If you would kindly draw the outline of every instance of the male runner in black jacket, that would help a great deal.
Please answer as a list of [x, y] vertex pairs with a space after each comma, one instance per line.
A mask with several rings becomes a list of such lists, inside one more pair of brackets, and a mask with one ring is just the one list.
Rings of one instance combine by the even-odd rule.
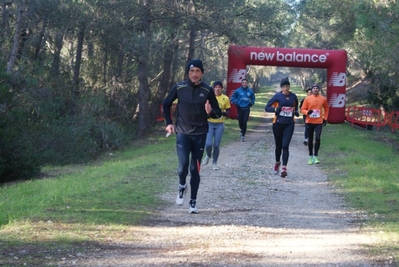
[[[188, 74], [188, 80], [174, 84], [163, 102], [163, 109], [165, 120], [167, 125], [165, 129], [168, 134], [176, 133], [176, 147], [179, 164], [178, 166], [179, 188], [178, 194], [176, 200], [176, 204], [180, 205], [184, 205], [184, 198], [187, 187], [186, 180], [189, 166], [191, 177], [190, 181], [191, 193], [191, 197], [189, 205], [189, 213], [198, 213], [198, 209], [196, 204], [197, 194], [200, 182], [200, 166], [205, 144], [208, 127], [207, 117], [218, 118], [222, 118], [222, 112], [219, 106], [214, 92], [210, 86], [201, 80], [204, 72], [202, 62], [197, 59], [189, 61], [186, 70], [186, 74]], [[176, 107], [176, 121], [174, 126], [171, 118], [170, 109], [173, 103], [177, 99], [178, 101]], [[191, 162], [190, 159], [190, 152], [191, 154]]]

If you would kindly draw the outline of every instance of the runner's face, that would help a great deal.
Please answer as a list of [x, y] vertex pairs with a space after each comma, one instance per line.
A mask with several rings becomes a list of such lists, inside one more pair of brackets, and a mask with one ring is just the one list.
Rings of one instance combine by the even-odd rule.
[[313, 87], [312, 90], [312, 94], [317, 95], [319, 94], [320, 89], [317, 87]]
[[214, 87], [214, 91], [217, 96], [220, 96], [222, 93], [222, 87], [219, 85], [217, 85]]
[[203, 75], [203, 74], [200, 68], [196, 67], [192, 67], [191, 69], [190, 67], [188, 74], [189, 78], [192, 83], [196, 83], [200, 81]]
[[281, 88], [281, 89], [283, 93], [284, 94], [288, 94], [290, 90], [290, 85], [283, 85]]
[[246, 81], [242, 81], [242, 86], [243, 88], [247, 88], [248, 86], [248, 81], [244, 80]]

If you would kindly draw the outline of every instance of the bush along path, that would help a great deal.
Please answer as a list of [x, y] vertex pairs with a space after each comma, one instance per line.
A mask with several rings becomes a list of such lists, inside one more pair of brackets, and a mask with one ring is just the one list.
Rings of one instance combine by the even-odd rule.
[[120, 243], [116, 242], [110, 248], [100, 250], [94, 255], [88, 255], [72, 263], [79, 266], [347, 266], [382, 266], [368, 256], [366, 248], [372, 246], [374, 241], [373, 236], [359, 230], [360, 214], [346, 206], [338, 192], [328, 181], [327, 177], [320, 168], [324, 157], [321, 149], [319, 157], [321, 165], [307, 165], [307, 147], [302, 145], [304, 125], [297, 124], [290, 148], [290, 157], [288, 165], [288, 176], [284, 178], [274, 174], [274, 143], [270, 123], [266, 122], [247, 134], [245, 142], [240, 142], [238, 132], [236, 141], [222, 148], [218, 164], [221, 170], [214, 171], [211, 164], [201, 167], [201, 183], [197, 200], [199, 214], [188, 214], [188, 193], [184, 206], [177, 206], [175, 202], [177, 191], [177, 177], [170, 177], [166, 186], [170, 187], [169, 192], [162, 196], [164, 204], [147, 224], [139, 227], [132, 227], [126, 235], [132, 235], [132, 241]]

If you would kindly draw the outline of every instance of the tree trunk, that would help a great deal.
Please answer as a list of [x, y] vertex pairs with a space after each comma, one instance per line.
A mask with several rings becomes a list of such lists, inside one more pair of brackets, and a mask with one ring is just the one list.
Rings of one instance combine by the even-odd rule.
[[43, 22], [43, 25], [41, 30], [35, 47], [34, 60], [37, 60], [39, 56], [40, 51], [43, 45], [43, 41], [44, 39], [45, 33], [47, 26], [48, 19], [46, 17]]
[[59, 75], [60, 64], [61, 60], [60, 56], [62, 47], [63, 45], [63, 34], [59, 32], [57, 32], [55, 38], [55, 46], [54, 50], [53, 59], [50, 72], [53, 77], [55, 77]]
[[190, 30], [189, 37], [189, 45], [187, 59], [187, 63], [194, 58], [195, 46], [195, 41], [197, 34], [197, 32], [194, 26], [192, 26]]
[[123, 50], [124, 43], [121, 43], [119, 48], [119, 52], [117, 56], [117, 63], [114, 72], [115, 79], [119, 81], [121, 76], [122, 76], [123, 71], [123, 66], [125, 54]]
[[259, 91], [259, 83], [260, 77], [259, 77], [256, 75], [254, 79], [254, 81], [252, 85], [252, 90], [253, 88], [254, 93], [258, 93]]
[[136, 136], [140, 137], [145, 135], [148, 131], [150, 127], [151, 123], [149, 108], [149, 96], [148, 73], [149, 48], [150, 28], [150, 21], [151, 17], [150, 10], [151, 5], [148, 1], [144, 0], [143, 10], [141, 18], [141, 23], [142, 27], [141, 38], [139, 46], [138, 68], [139, 90], [139, 101], [138, 124], [138, 129], [136, 133]]
[[172, 80], [171, 77], [173, 61], [176, 56], [175, 51], [175, 46], [179, 44], [176, 39], [177, 33], [177, 28], [176, 26], [170, 36], [172, 40], [166, 48], [164, 55], [162, 75], [158, 88], [153, 97], [152, 105], [150, 108], [152, 114], [151, 117], [155, 118], [159, 110], [159, 106], [171, 86], [170, 81]]
[[20, 4], [17, 10], [17, 19], [15, 24], [15, 28], [13, 41], [13, 45], [10, 57], [7, 66], [6, 72], [9, 74], [11, 73], [14, 67], [18, 54], [20, 43], [20, 34], [21, 26], [23, 22], [23, 15], [25, 7], [25, 0], [22, 0], [18, 3]]
[[103, 71], [102, 75], [103, 79], [103, 84], [106, 85], [107, 85], [107, 70], [108, 54], [108, 48], [106, 47], [104, 47], [103, 56]]
[[72, 96], [78, 96], [79, 94], [79, 89], [80, 73], [80, 69], [82, 57], [82, 53], [84, 40], [85, 32], [85, 27], [82, 25], [80, 29], [79, 29], [77, 42], [76, 55], [74, 68], [73, 73], [73, 81]]

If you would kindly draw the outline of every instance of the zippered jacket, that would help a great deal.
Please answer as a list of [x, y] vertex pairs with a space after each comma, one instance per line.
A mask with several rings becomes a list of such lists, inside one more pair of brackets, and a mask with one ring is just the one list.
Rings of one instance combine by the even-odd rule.
[[230, 102], [240, 108], [250, 108], [255, 102], [255, 95], [252, 89], [248, 87], [245, 89], [242, 87], [238, 87], [233, 93], [230, 100], [232, 101]]
[[176, 107], [176, 114], [175, 131], [179, 133], [199, 135], [200, 134], [206, 134], [208, 130], [208, 115], [205, 109], [205, 104], [208, 99], [212, 109], [210, 116], [216, 118], [221, 118], [222, 112], [220, 108], [213, 89], [206, 83], [202, 82], [198, 85], [194, 85], [188, 78], [188, 80], [174, 84], [163, 102], [163, 109], [166, 126], [173, 123], [171, 116], [171, 108], [175, 100], [178, 99]]

